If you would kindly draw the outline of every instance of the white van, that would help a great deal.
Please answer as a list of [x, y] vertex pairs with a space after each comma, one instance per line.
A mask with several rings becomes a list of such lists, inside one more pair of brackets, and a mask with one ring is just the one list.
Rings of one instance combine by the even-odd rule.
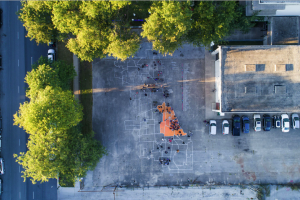
[[216, 121], [214, 120], [210, 120], [209, 125], [209, 133], [212, 135], [216, 135]]

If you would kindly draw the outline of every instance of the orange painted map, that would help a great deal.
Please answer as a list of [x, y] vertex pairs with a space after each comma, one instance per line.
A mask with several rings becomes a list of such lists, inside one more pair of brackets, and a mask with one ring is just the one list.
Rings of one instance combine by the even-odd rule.
[[160, 124], [160, 133], [164, 134], [164, 136], [175, 136], [173, 135], [179, 136], [183, 136], [187, 135], [180, 127], [179, 123], [174, 111], [171, 107], [166, 106], [165, 101], [162, 105], [158, 105], [157, 108], [159, 111], [159, 112], [163, 114], [163, 118], [161, 123]]

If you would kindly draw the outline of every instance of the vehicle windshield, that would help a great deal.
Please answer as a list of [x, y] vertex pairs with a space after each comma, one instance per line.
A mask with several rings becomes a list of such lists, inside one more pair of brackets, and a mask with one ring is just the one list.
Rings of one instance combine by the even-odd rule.
[[299, 120], [299, 118], [297, 117], [293, 118], [296, 120]]
[[216, 124], [212, 123], [211, 126], [216, 126]]
[[289, 120], [287, 119], [283, 119], [284, 122], [289, 122]]
[[224, 124], [224, 127], [229, 127], [229, 124]]

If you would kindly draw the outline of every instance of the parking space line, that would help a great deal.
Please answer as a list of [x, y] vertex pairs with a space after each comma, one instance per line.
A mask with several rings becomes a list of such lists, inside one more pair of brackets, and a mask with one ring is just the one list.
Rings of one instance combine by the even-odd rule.
[[18, 94], [19, 92], [19, 85], [18, 87]]
[[19, 58], [18, 60], [18, 68], [19, 66]]
[[18, 4], [17, 7], [17, 12], [19, 9], [18, 8]]
[[19, 192], [19, 199], [21, 199], [21, 192]]
[[20, 145], [20, 138], [19, 140], [19, 147]]
[[19, 32], [17, 32], [17, 39], [19, 39]]
[[32, 66], [33, 58], [33, 57], [31, 57], [31, 64]]
[[34, 198], [34, 191], [33, 193], [33, 200]]
[[19, 173], [20, 171], [20, 164], [19, 166]]

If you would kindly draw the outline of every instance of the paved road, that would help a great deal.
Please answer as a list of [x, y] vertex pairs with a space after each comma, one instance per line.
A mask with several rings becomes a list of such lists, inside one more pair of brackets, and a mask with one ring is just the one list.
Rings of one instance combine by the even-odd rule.
[[26, 73], [31, 70], [31, 64], [37, 60], [42, 55], [46, 55], [48, 49], [47, 45], [41, 45], [37, 46], [35, 42], [25, 38], [26, 32], [22, 24], [18, 19], [15, 13], [20, 7], [20, 2], [0, 2], [0, 5], [3, 11], [2, 17], [3, 21], [3, 25], [0, 30], [0, 51], [3, 58], [2, 65], [4, 69], [0, 73], [0, 100], [3, 119], [2, 150], [1, 154], [5, 161], [5, 173], [2, 177], [3, 183], [3, 190], [2, 199], [9, 200], [27, 199], [48, 200], [53, 200], [57, 199], [57, 184], [56, 180], [52, 180], [47, 183], [33, 185], [28, 179], [25, 183], [21, 175], [22, 168], [15, 161], [13, 154], [26, 151], [26, 142], [27, 138], [25, 131], [13, 125], [13, 114], [19, 109], [19, 104], [25, 101], [25, 87], [24, 78]]

